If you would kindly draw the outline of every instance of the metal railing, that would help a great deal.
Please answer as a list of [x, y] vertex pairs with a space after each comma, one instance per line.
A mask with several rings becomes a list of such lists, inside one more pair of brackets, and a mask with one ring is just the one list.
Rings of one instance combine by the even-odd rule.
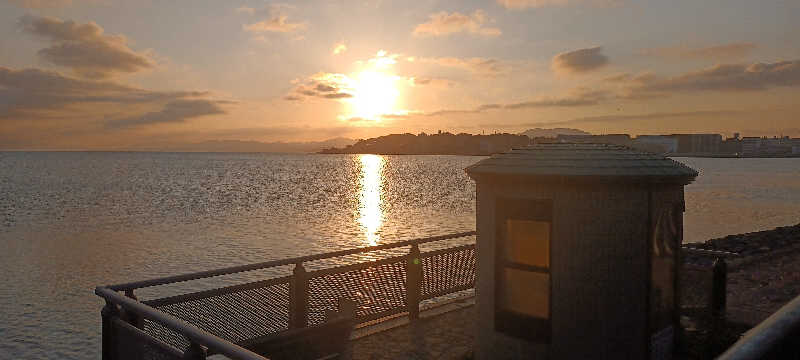
[[727, 285], [727, 274], [729, 270], [728, 261], [735, 260], [741, 256], [737, 253], [682, 247], [682, 261], [679, 272], [682, 284], [680, 306], [685, 309], [692, 309], [705, 311], [707, 317], [723, 317], [725, 313]]
[[[94, 292], [105, 299], [106, 305], [103, 309], [103, 356], [105, 360], [131, 357], [125, 354], [148, 352], [150, 358], [179, 359], [202, 359], [211, 354], [221, 354], [232, 359], [265, 359], [237, 344], [290, 330], [323, 324], [327, 312], [337, 310], [339, 300], [348, 299], [357, 303], [356, 322], [360, 323], [404, 313], [414, 320], [418, 317], [422, 301], [474, 288], [476, 261], [473, 231], [305, 256], [121, 284], [98, 287]], [[279, 267], [293, 265], [292, 274], [235, 285], [144, 301], [137, 300], [135, 290], [156, 286]], [[327, 267], [308, 271], [306, 263], [376, 252], [385, 250], [391, 253], [380, 259]], [[420, 245], [448, 240], [469, 243], [421, 252]], [[405, 247], [409, 248], [408, 253], [398, 253]]]
[[791, 301], [758, 325], [749, 331], [731, 347], [720, 356], [718, 360], [744, 360], [767, 359], [795, 359], [800, 358], [800, 297], [796, 297]]

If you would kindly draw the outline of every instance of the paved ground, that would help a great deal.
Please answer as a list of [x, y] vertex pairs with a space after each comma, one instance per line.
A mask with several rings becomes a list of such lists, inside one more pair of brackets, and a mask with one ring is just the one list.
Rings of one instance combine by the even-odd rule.
[[[474, 338], [475, 317], [473, 299], [468, 298], [441, 308], [423, 312], [419, 320], [411, 322], [404, 318], [394, 319], [395, 324], [380, 324], [378, 329], [374, 328], [359, 329], [354, 335], [360, 337], [352, 341], [350, 357], [355, 360], [392, 359], [464, 359], [471, 351]], [[379, 327], [391, 327], [383, 330]]]

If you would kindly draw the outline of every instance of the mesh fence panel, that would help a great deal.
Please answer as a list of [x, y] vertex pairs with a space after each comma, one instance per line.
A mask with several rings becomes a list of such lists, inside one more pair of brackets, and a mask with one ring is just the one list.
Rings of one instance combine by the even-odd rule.
[[397, 257], [371, 263], [361, 264], [357, 267], [349, 266], [323, 270], [311, 274], [308, 285], [309, 291], [309, 326], [324, 323], [326, 310], [337, 310], [339, 298], [349, 298], [357, 303], [357, 309], [356, 314], [358, 323], [405, 311], [407, 307], [406, 300], [406, 257]]
[[163, 342], [183, 351], [189, 347], [189, 340], [179, 333], [167, 328], [156, 322], [146, 319], [145, 318], [143, 329], [149, 335]]
[[120, 320], [112, 321], [114, 334], [114, 351], [115, 359], [124, 360], [163, 360], [182, 359], [182, 354], [176, 349], [171, 349], [168, 345], [156, 338], [151, 336], [146, 333], [127, 324]]
[[713, 269], [710, 265], [688, 264], [683, 264], [680, 273], [680, 285], [681, 283], [680, 296], [681, 308], [688, 309], [697, 309], [701, 310], [709, 308], [711, 303], [711, 296], [713, 277]]
[[[157, 306], [156, 308], [181, 319], [219, 337], [234, 343], [244, 340], [282, 331], [288, 329], [289, 313], [289, 280], [284, 282], [250, 289], [240, 290], [207, 297]], [[184, 347], [189, 345], [180, 335], [155, 323], [145, 324], [145, 330], [166, 342]]]
[[476, 266], [475, 245], [464, 245], [456, 248], [430, 252], [422, 254], [422, 267], [423, 271], [422, 288], [422, 298], [427, 299], [439, 296], [473, 287], [475, 282]]

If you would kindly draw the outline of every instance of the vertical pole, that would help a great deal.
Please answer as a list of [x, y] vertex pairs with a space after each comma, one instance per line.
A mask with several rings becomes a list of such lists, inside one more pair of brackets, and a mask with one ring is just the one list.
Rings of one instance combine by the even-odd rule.
[[410, 319], [414, 320], [419, 318], [419, 304], [421, 300], [422, 267], [420, 253], [418, 245], [413, 244], [407, 258], [406, 267], [407, 301], [407, 305]]
[[717, 258], [713, 264], [712, 277], [710, 330], [707, 352], [707, 357], [712, 358], [717, 356], [724, 351], [727, 346], [724, 342], [722, 334], [725, 330], [726, 291], [727, 269], [727, 264], [723, 258]]
[[[137, 314], [130, 311], [125, 311], [123, 309], [126, 321], [132, 325], [140, 329], [143, 329], [144, 323], [144, 319]], [[135, 295], [133, 289], [125, 290], [125, 296], [134, 300], [138, 302], [138, 298]]]
[[294, 329], [306, 327], [308, 324], [308, 275], [301, 261], [295, 264], [295, 265], [291, 282], [290, 307], [290, 314], [289, 325], [290, 329]]
[[724, 258], [717, 258], [713, 264], [713, 276], [711, 298], [711, 312], [714, 318], [720, 318], [725, 316], [726, 300], [727, 265]]
[[207, 356], [207, 350], [199, 344], [194, 341], [191, 341], [189, 347], [184, 351], [183, 358], [185, 360], [205, 360]]
[[113, 320], [119, 316], [119, 309], [117, 305], [107, 300], [106, 301], [106, 305], [101, 309], [102, 327], [102, 360], [113, 360], [115, 357], [115, 342], [113, 328]]

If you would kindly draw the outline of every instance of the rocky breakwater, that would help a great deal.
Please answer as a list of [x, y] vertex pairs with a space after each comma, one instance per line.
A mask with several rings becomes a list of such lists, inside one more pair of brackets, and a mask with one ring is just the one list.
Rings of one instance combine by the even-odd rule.
[[685, 244], [684, 247], [707, 250], [730, 252], [738, 255], [727, 259], [729, 263], [729, 269], [733, 270], [763, 260], [767, 261], [777, 256], [790, 255], [800, 255], [800, 224], [780, 227], [770, 230], [725, 236], [725, 237], [708, 240], [702, 243], [695, 243]]
[[729, 236], [687, 246], [701, 249], [733, 252], [740, 255], [726, 259], [728, 263], [727, 289], [726, 293], [728, 317], [750, 325], [757, 324], [795, 297], [800, 296], [800, 224], [792, 226], [779, 227], [771, 230]]

